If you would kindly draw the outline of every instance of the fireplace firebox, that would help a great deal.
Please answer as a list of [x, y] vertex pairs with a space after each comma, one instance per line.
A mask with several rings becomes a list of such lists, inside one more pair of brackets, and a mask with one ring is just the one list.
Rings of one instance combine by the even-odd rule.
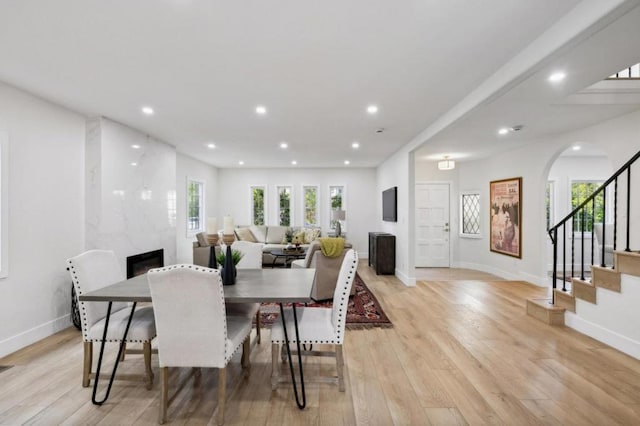
[[127, 279], [146, 273], [150, 269], [164, 266], [164, 253], [163, 249], [156, 250], [127, 257]]

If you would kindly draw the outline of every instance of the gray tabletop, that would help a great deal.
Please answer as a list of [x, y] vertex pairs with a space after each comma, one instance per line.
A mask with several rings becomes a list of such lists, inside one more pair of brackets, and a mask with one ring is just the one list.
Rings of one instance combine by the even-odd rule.
[[[300, 269], [239, 269], [237, 273], [236, 284], [224, 286], [225, 301], [229, 303], [258, 302], [311, 302], [311, 292], [315, 269]], [[152, 302], [146, 275], [141, 275], [105, 287], [101, 289], [79, 295], [79, 301], [99, 301]]]

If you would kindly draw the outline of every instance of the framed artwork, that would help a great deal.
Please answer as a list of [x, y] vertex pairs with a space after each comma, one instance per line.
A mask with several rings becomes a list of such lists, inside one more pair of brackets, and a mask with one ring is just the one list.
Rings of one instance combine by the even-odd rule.
[[490, 250], [499, 253], [514, 257], [521, 258], [521, 245], [522, 196], [522, 178], [518, 177], [490, 182]]

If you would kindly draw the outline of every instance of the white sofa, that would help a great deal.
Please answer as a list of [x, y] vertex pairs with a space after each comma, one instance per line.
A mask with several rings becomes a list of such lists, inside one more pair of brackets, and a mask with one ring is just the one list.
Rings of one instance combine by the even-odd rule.
[[[285, 248], [288, 244], [284, 242], [287, 230], [291, 227], [294, 231], [294, 235], [301, 239], [301, 246], [306, 250], [311, 242], [322, 235], [319, 228], [307, 228], [280, 226], [265, 226], [253, 225], [249, 226], [237, 226], [235, 232], [237, 241], [247, 241], [262, 245], [263, 259], [263, 265], [272, 265], [275, 257], [270, 254], [272, 250]], [[210, 249], [206, 242], [200, 243], [196, 240], [193, 244], [193, 263], [197, 265], [208, 266], [209, 254]], [[277, 264], [281, 264], [285, 259], [279, 258]]]

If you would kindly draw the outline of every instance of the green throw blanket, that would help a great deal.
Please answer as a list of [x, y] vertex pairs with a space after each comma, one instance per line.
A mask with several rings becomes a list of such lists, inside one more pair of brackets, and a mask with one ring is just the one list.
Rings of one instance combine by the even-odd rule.
[[344, 249], [345, 242], [344, 238], [333, 238], [321, 238], [319, 239], [323, 255], [327, 257], [337, 257], [341, 255]]

